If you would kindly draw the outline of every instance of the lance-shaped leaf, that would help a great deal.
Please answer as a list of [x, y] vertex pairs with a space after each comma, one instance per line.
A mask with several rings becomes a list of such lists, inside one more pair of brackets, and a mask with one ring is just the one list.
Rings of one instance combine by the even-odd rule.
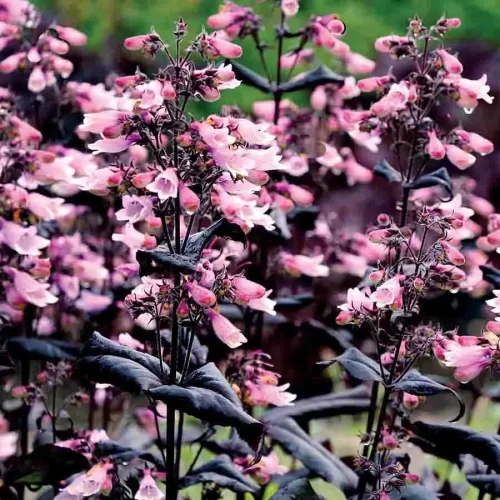
[[429, 489], [422, 485], [416, 484], [414, 485], [406, 485], [394, 490], [388, 495], [391, 500], [438, 500], [438, 496], [436, 492]]
[[481, 265], [480, 268], [483, 273], [483, 279], [488, 282], [492, 284], [497, 288], [499, 288], [500, 286], [500, 271], [494, 268], [489, 266]]
[[312, 440], [310, 436], [304, 432], [296, 422], [292, 418], [287, 418], [274, 423], [274, 421], [266, 423], [266, 429], [267, 433], [273, 440], [277, 442], [289, 453], [298, 460], [315, 475], [333, 484], [342, 490], [347, 493], [355, 491], [358, 481], [358, 476], [339, 459], [318, 443]]
[[271, 500], [321, 500], [324, 498], [316, 494], [316, 493], [307, 479], [297, 479], [284, 485], [269, 499]]
[[[104, 337], [95, 331], [90, 340], [84, 345], [76, 366], [81, 374], [91, 380], [102, 383], [109, 383], [131, 393], [136, 393], [163, 385], [166, 381], [162, 381], [160, 363], [158, 359], [148, 354], [139, 352], [133, 349], [123, 346]], [[169, 374], [168, 366], [164, 364], [165, 377]]]
[[300, 418], [302, 422], [320, 418], [327, 418], [340, 415], [353, 415], [362, 413], [366, 411], [370, 408], [370, 392], [365, 385], [361, 385], [355, 388], [339, 393], [334, 393], [298, 400], [291, 406], [277, 407], [265, 412], [261, 419], [264, 422], [278, 421], [287, 417], [296, 418]]
[[362, 381], [373, 381], [382, 382], [383, 378], [381, 373], [379, 364], [374, 361], [362, 353], [355, 347], [352, 347], [348, 349], [341, 355], [331, 360], [317, 363], [319, 366], [330, 366], [331, 364], [338, 363], [353, 377]]
[[7, 350], [12, 357], [22, 360], [36, 360], [53, 362], [57, 362], [63, 360], [71, 360], [75, 359], [80, 348], [80, 345], [62, 341], [52, 341], [35, 338], [18, 337], [10, 339], [6, 342], [6, 346]]
[[139, 262], [141, 275], [149, 275], [155, 273], [163, 273], [177, 271], [189, 274], [195, 272], [197, 264], [200, 260], [202, 251], [210, 244], [215, 237], [222, 237], [238, 241], [246, 245], [246, 238], [245, 234], [239, 225], [228, 221], [225, 219], [220, 219], [205, 230], [189, 236], [185, 250], [182, 254], [171, 253], [167, 245], [159, 245], [155, 249], [147, 250], [139, 250], [136, 255], [137, 261]]
[[243, 439], [248, 442], [253, 449], [258, 449], [261, 441], [263, 430], [263, 425], [244, 411], [238, 397], [225, 378], [212, 362], [188, 374], [182, 385], [166, 385], [152, 389], [148, 392], [152, 397], [188, 414], [214, 425], [228, 426], [235, 427]]
[[[330, 361], [318, 363], [319, 365], [328, 366], [336, 362], [340, 364], [350, 375], [359, 380], [366, 381], [380, 382], [384, 383], [389, 377], [386, 371], [382, 374], [379, 364], [374, 361], [362, 353], [357, 348], [352, 347], [340, 356]], [[456, 398], [460, 406], [458, 415], [452, 421], [458, 420], [464, 415], [465, 407], [459, 396], [454, 390], [431, 379], [421, 374], [416, 370], [412, 370], [395, 383], [393, 387], [400, 390], [416, 396], [430, 396], [444, 392], [448, 392]]]
[[252, 493], [256, 493], [259, 489], [259, 487], [239, 471], [228, 456], [223, 455], [211, 460], [197, 469], [194, 470], [180, 480], [180, 485], [181, 489], [202, 483], [214, 483], [223, 488], [226, 488], [234, 492], [243, 493], [247, 492]]
[[241, 439], [236, 435], [229, 439], [221, 441], [220, 440], [212, 439], [205, 441], [204, 446], [205, 448], [215, 454], [220, 455], [224, 454], [233, 457], [246, 457], [249, 455], [253, 455], [253, 451], [246, 442]]
[[432, 172], [424, 175], [420, 177], [412, 183], [407, 185], [407, 187], [416, 190], [418, 189], [437, 186], [443, 188], [450, 198], [453, 196], [453, 188], [451, 178], [446, 168], [442, 167]]
[[390, 182], [395, 182], [402, 183], [402, 178], [401, 173], [395, 169], [384, 159], [377, 163], [373, 169], [373, 173], [385, 179]]
[[97, 458], [106, 458], [115, 463], [119, 463], [128, 462], [135, 458], [140, 458], [151, 463], [159, 470], [164, 470], [164, 465], [163, 461], [157, 458], [150, 453], [144, 451], [139, 449], [138, 450], [125, 446], [123, 446], [116, 442], [112, 441], [103, 441], [95, 444], [94, 455]]
[[472, 484], [482, 492], [488, 493], [494, 495], [500, 495], [500, 474], [472, 474], [466, 476], [468, 482]]
[[445, 424], [431, 424], [420, 421], [413, 423], [404, 420], [403, 424], [415, 434], [418, 439], [412, 442], [422, 447], [426, 451], [447, 459], [456, 463], [460, 463], [460, 455], [469, 454], [480, 460], [497, 472], [500, 472], [500, 439], [498, 436], [473, 430], [465, 426], [461, 426]]
[[312, 90], [321, 85], [333, 83], [343, 83], [345, 78], [342, 76], [334, 72], [325, 65], [321, 65], [316, 68], [307, 72], [302, 75], [280, 85], [279, 90], [283, 93], [293, 92], [307, 89]]
[[252, 70], [245, 66], [232, 60], [227, 62], [227, 63], [232, 65], [233, 72], [235, 73], [236, 78], [240, 80], [245, 84], [253, 87], [263, 92], [268, 93], [272, 92], [272, 88], [267, 79], [264, 78], [256, 73]]
[[90, 468], [90, 462], [81, 454], [68, 448], [61, 447], [51, 444], [46, 444], [36, 448], [20, 462], [8, 470], [4, 476], [4, 483], [14, 485], [27, 485], [32, 486], [55, 485], [73, 475], [86, 470]]
[[456, 421], [463, 417], [465, 410], [465, 406], [459, 395], [454, 390], [435, 381], [421, 374], [416, 370], [412, 370], [403, 377], [395, 386], [400, 390], [416, 396], [430, 396], [444, 392], [450, 392], [456, 399], [460, 406], [458, 415], [451, 421]]

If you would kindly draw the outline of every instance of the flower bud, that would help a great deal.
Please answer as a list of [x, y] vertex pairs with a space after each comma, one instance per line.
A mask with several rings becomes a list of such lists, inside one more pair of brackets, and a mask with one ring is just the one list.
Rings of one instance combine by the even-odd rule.
[[341, 311], [336, 318], [336, 323], [341, 326], [346, 325], [351, 323], [354, 317], [354, 312], [352, 311]]
[[194, 214], [198, 209], [200, 204], [200, 200], [198, 196], [189, 188], [181, 181], [179, 184], [179, 196], [180, 204], [183, 210], [189, 214]]
[[446, 149], [444, 145], [438, 138], [435, 131], [430, 131], [427, 133], [429, 141], [426, 146], [426, 151], [432, 159], [439, 160], [443, 159], [446, 153]]
[[376, 244], [381, 244], [385, 240], [390, 237], [391, 234], [389, 230], [385, 229], [378, 229], [380, 230], [375, 230], [371, 231], [368, 235], [369, 241]]
[[403, 394], [403, 405], [408, 409], [413, 409], [417, 407], [419, 405], [420, 401], [419, 397], [405, 392]]
[[186, 299], [182, 299], [178, 305], [176, 313], [178, 317], [182, 319], [188, 317], [189, 313], [189, 308], [188, 303]]

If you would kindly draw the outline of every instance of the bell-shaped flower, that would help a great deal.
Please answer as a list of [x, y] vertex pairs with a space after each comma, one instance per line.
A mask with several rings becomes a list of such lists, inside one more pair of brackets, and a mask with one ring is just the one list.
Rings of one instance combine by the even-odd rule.
[[213, 309], [208, 309], [206, 313], [211, 323], [212, 328], [219, 339], [231, 348], [237, 348], [247, 341], [246, 337], [242, 334], [240, 330], [227, 319]]

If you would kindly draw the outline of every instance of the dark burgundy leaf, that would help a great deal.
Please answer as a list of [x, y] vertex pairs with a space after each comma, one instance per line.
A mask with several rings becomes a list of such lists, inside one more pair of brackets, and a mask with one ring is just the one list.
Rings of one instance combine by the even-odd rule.
[[500, 495], [500, 474], [472, 474], [467, 476], [467, 481], [480, 490], [493, 495]]
[[228, 456], [223, 455], [211, 460], [197, 469], [194, 470], [180, 480], [180, 485], [181, 489], [202, 483], [212, 483], [235, 492], [246, 493], [244, 492], [255, 493], [259, 490], [259, 487], [239, 471]]
[[6, 343], [6, 347], [10, 355], [18, 359], [25, 360], [23, 359], [57, 362], [63, 360], [71, 360], [75, 359], [80, 347], [79, 345], [70, 343], [45, 340], [37, 338], [31, 338], [19, 337], [10, 339]]
[[316, 494], [316, 493], [307, 479], [297, 479], [284, 485], [269, 499], [271, 500], [321, 500], [324, 498]]
[[142, 450], [137, 450], [129, 447], [123, 446], [113, 441], [103, 441], [95, 444], [94, 456], [98, 458], [107, 458], [115, 463], [120, 462], [118, 463], [128, 462], [135, 458], [140, 458], [153, 464], [157, 470], [164, 470], [164, 462], [155, 457], [150, 453], [145, 452]]
[[243, 439], [255, 450], [259, 448], [263, 431], [263, 425], [245, 412], [238, 397], [225, 378], [212, 362], [194, 371], [188, 375], [182, 385], [164, 385], [153, 389], [148, 392], [154, 399], [162, 401], [188, 414], [214, 425], [228, 426], [235, 427]]
[[266, 429], [267, 433], [273, 440], [277, 442], [289, 453], [298, 460], [315, 475], [336, 486], [346, 493], [353, 492], [357, 486], [358, 480], [358, 476], [339, 459], [333, 455], [321, 445], [310, 438], [292, 418], [287, 418], [276, 422], [274, 421], [266, 423]]
[[[163, 385], [159, 360], [152, 356], [121, 345], [106, 338], [95, 331], [90, 340], [84, 345], [77, 363], [76, 367], [80, 374], [91, 380], [102, 383], [109, 383], [131, 393], [136, 393]], [[168, 366], [164, 364], [165, 375], [169, 374]]]
[[36, 448], [19, 463], [8, 470], [4, 476], [4, 480], [6, 484], [14, 485], [19, 484], [32, 486], [55, 485], [73, 475], [86, 470], [90, 468], [90, 462], [81, 454], [68, 448], [61, 447], [50, 444], [46, 444]]
[[204, 443], [205, 448], [213, 453], [219, 455], [223, 454], [228, 455], [231, 457], [246, 457], [253, 454], [252, 450], [246, 442], [241, 439], [237, 436], [233, 436], [233, 437], [227, 440], [222, 441], [214, 439], [209, 440]]
[[445, 424], [431, 424], [420, 421], [413, 423], [404, 420], [404, 425], [414, 433], [418, 439], [413, 442], [426, 451], [451, 461], [455, 463], [459, 463], [461, 455], [469, 454], [480, 460], [497, 472], [500, 472], [500, 442], [497, 436], [473, 430], [465, 426], [461, 426]]
[[436, 500], [439, 498], [436, 492], [432, 491], [425, 487], [416, 483], [415, 485], [410, 485], [404, 486], [397, 490], [392, 491], [389, 495], [390, 500]]
[[302, 231], [309, 231], [314, 229], [316, 220], [317, 220], [319, 213], [319, 206], [312, 206], [310, 207], [296, 207], [290, 211], [286, 214], [288, 222], [293, 224], [298, 227]]
[[245, 66], [232, 60], [227, 63], [231, 64], [231, 65], [237, 79], [241, 80], [243, 83], [253, 87], [263, 92], [268, 93], [273, 91], [268, 81], [264, 78]]
[[402, 183], [402, 178], [401, 173], [395, 169], [384, 159], [377, 163], [373, 169], [373, 173], [385, 179], [390, 182], [395, 182]]
[[380, 370], [380, 366], [374, 361], [362, 353], [355, 347], [351, 347], [344, 352], [344, 353], [333, 360], [316, 363], [321, 366], [329, 366], [334, 363], [338, 363], [353, 377], [359, 380], [366, 381], [373, 381], [382, 382], [383, 380]]
[[422, 176], [412, 183], [406, 186], [414, 190], [424, 188], [437, 186], [442, 187], [450, 198], [453, 196], [453, 188], [451, 178], [446, 168], [442, 167], [433, 172], [426, 174]]
[[403, 377], [403, 378], [394, 386], [400, 390], [416, 396], [430, 396], [444, 392], [449, 392], [456, 398], [459, 404], [459, 414], [451, 421], [457, 421], [465, 414], [465, 406], [459, 395], [454, 390], [431, 379], [421, 374], [416, 370], [412, 370]]
[[352, 340], [353, 336], [352, 333], [345, 329], [330, 327], [315, 319], [310, 319], [302, 325], [305, 335], [310, 336], [314, 335], [319, 337], [319, 341], [324, 343], [333, 345], [336, 351], [342, 352], [353, 346], [352, 345]]
[[314, 419], [323, 418], [327, 418], [340, 415], [353, 415], [362, 413], [369, 410], [370, 404], [370, 392], [365, 385], [361, 385], [356, 388], [339, 393], [326, 394], [296, 401], [294, 405], [274, 408], [265, 412], [262, 417], [262, 422], [278, 421], [287, 417], [298, 418], [308, 421]]
[[223, 237], [238, 241], [246, 245], [246, 238], [245, 234], [239, 225], [228, 221], [225, 219], [220, 219], [205, 230], [189, 236], [184, 254], [179, 254], [171, 253], [167, 245], [160, 245], [153, 249], [149, 250], [139, 250], [136, 255], [137, 261], [139, 262], [141, 275], [149, 275], [155, 273], [162, 273], [176, 271], [189, 274], [195, 272], [197, 264], [200, 260], [202, 251], [210, 244], [215, 237]]
[[283, 93], [293, 92], [306, 89], [313, 90], [318, 86], [332, 83], [336, 83], [340, 84], [344, 82], [344, 77], [334, 72], [325, 65], [321, 65], [316, 68], [307, 72], [306, 73], [280, 85], [279, 90]]

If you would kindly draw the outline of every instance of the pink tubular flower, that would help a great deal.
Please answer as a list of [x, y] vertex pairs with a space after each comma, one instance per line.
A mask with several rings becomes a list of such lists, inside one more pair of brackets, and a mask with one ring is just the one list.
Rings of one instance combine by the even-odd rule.
[[0, 219], [1, 224], [0, 241], [11, 248], [20, 255], [37, 256], [41, 254], [40, 250], [49, 246], [50, 242], [49, 240], [37, 235], [37, 230], [36, 226], [23, 227], [15, 223], [8, 221], [3, 221]]
[[296, 398], [297, 395], [286, 392], [290, 385], [288, 383], [280, 386], [267, 383], [254, 383], [250, 381], [245, 381], [245, 386], [249, 394], [248, 395], [253, 404], [257, 406], [263, 406], [268, 404], [272, 404], [276, 406], [292, 406], [293, 402]]
[[476, 159], [472, 154], [468, 153], [457, 146], [453, 145], [446, 145], [446, 154], [449, 161], [455, 166], [461, 170], [465, 170], [471, 166], [475, 163]]
[[122, 197], [123, 208], [116, 212], [116, 218], [120, 221], [126, 221], [132, 223], [134, 223], [145, 220], [152, 215], [153, 207], [153, 202], [151, 197], [147, 196], [125, 195]]
[[359, 80], [357, 83], [358, 88], [363, 92], [373, 92], [379, 89], [391, 81], [391, 76], [387, 76], [377, 77], [372, 77], [364, 79]]
[[454, 373], [454, 377], [462, 383], [466, 383], [476, 377], [487, 367], [491, 365], [492, 361], [492, 351], [490, 347], [486, 347], [479, 345], [474, 345], [462, 346], [460, 343], [453, 340], [445, 340], [443, 343], [444, 350], [443, 357], [444, 355], [443, 365], [457, 368]]
[[266, 293], [266, 289], [261, 285], [257, 283], [251, 281], [243, 277], [235, 277], [232, 281], [232, 289], [238, 303], [247, 304], [251, 300], [257, 299], [261, 299]]
[[465, 264], [465, 258], [463, 254], [459, 250], [453, 246], [447, 241], [442, 241], [440, 242], [448, 260], [453, 264], [459, 266]]
[[373, 114], [380, 117], [384, 117], [396, 111], [404, 109], [406, 107], [409, 97], [409, 87], [403, 83], [393, 84], [390, 89], [388, 94], [372, 105], [370, 109]]
[[145, 45], [151, 38], [151, 34], [146, 34], [144, 35], [138, 35], [126, 38], [124, 41], [124, 46], [129, 50], [135, 51], [143, 49]]
[[206, 312], [211, 323], [212, 328], [219, 339], [231, 348], [237, 348], [247, 341], [246, 337], [242, 334], [240, 330], [227, 319], [213, 309], [208, 309]]
[[438, 138], [435, 131], [432, 130], [427, 133], [429, 141], [426, 146], [426, 151], [432, 159], [439, 160], [443, 159], [446, 153], [446, 149], [445, 146]]
[[338, 166], [342, 162], [342, 158], [335, 147], [323, 142], [322, 144], [325, 148], [325, 153], [321, 156], [316, 159], [320, 164], [325, 166], [329, 168], [334, 168]]
[[183, 210], [190, 214], [194, 214], [198, 209], [200, 204], [200, 200], [198, 196], [188, 187], [181, 181], [179, 184], [179, 194], [180, 204]]
[[294, 16], [298, 13], [299, 9], [299, 0], [281, 0], [281, 9], [283, 13], [286, 17], [292, 17]]
[[478, 105], [478, 101], [482, 99], [490, 105], [493, 101], [493, 97], [488, 94], [490, 87], [486, 84], [487, 76], [485, 73], [480, 79], [476, 80], [461, 78], [455, 84], [459, 94], [458, 105], [467, 110], [473, 110]]
[[383, 53], [389, 53], [393, 47], [403, 43], [409, 42], [409, 38], [395, 35], [386, 36], [377, 38], [374, 45], [376, 50]]
[[50, 304], [55, 304], [58, 300], [58, 298], [48, 291], [50, 285], [41, 283], [34, 279], [27, 273], [10, 268], [6, 268], [6, 272], [13, 278], [15, 289], [25, 301], [38, 307], [43, 308]]
[[213, 306], [216, 302], [216, 298], [213, 292], [201, 286], [194, 282], [185, 282], [184, 287], [190, 294], [193, 300], [199, 305], [203, 307], [209, 307]]
[[215, 58], [219, 57], [234, 58], [239, 58], [242, 54], [242, 48], [239, 46], [227, 40], [221, 35], [217, 36], [219, 32], [216, 32], [207, 37], [208, 45], [207, 51], [210, 56]]
[[338, 307], [342, 312], [362, 313], [373, 310], [373, 302], [372, 298], [367, 296], [366, 292], [358, 289], [359, 288], [349, 288], [347, 294], [347, 302]]
[[277, 314], [275, 310], [276, 301], [268, 298], [272, 291], [273, 290], [269, 290], [260, 298], [250, 300], [247, 305], [251, 309], [267, 313], [274, 316]]
[[112, 139], [105, 138], [88, 145], [88, 147], [93, 153], [95, 155], [102, 153], [111, 153], [113, 154], [120, 153], [128, 149], [137, 140], [137, 136], [132, 135], [128, 137], [119, 137]]
[[0, 72], [8, 74], [14, 72], [19, 67], [21, 63], [26, 57], [26, 52], [19, 52], [8, 57], [0, 62]]
[[[266, 484], [271, 480], [273, 476], [282, 475], [288, 472], [288, 468], [284, 466], [280, 465], [278, 456], [272, 451], [266, 456], [262, 456], [260, 460], [257, 464], [245, 468], [245, 472], [251, 476], [260, 484]], [[236, 464], [242, 463], [243, 466], [254, 461], [254, 457], [251, 455], [243, 459], [236, 459]]]
[[87, 36], [83, 33], [76, 29], [71, 27], [66, 27], [55, 25], [54, 28], [62, 39], [66, 41], [70, 44], [74, 46], [84, 46], [87, 42]]
[[294, 255], [287, 253], [283, 253], [281, 257], [282, 264], [288, 273], [294, 276], [298, 276], [303, 275], [313, 277], [323, 277], [328, 276], [329, 272], [328, 266], [322, 264], [325, 256], [321, 255], [311, 257], [303, 255]]
[[32, 70], [28, 80], [28, 88], [31, 92], [35, 93], [39, 93], [43, 91], [46, 87], [46, 80], [45, 75], [41, 67], [37, 65]]
[[381, 308], [387, 306], [393, 306], [399, 309], [401, 300], [402, 290], [399, 276], [395, 276], [382, 284], [370, 295], [370, 299], [376, 302], [377, 307]]
[[107, 472], [109, 468], [113, 467], [112, 464], [97, 464], [88, 471], [78, 476], [70, 485], [63, 489], [61, 493], [57, 496], [62, 499], [62, 492], [75, 496], [76, 498], [92, 496], [93, 495], [98, 494], [103, 487], [107, 479]]
[[492, 308], [492, 312], [496, 314], [500, 313], [500, 290], [493, 290], [493, 294], [495, 295], [495, 298], [487, 300], [486, 299], [486, 304], [490, 307]]
[[165, 496], [162, 492], [158, 487], [154, 478], [153, 478], [149, 469], [144, 469], [143, 472], [144, 475], [140, 482], [139, 489], [134, 497], [135, 500], [160, 500]]
[[466, 145], [475, 152], [481, 155], [487, 155], [493, 152], [494, 146], [492, 142], [487, 139], [476, 133], [466, 131], [462, 129], [458, 129], [454, 131]]
[[42, 134], [38, 130], [16, 116], [12, 116], [10, 119], [11, 124], [15, 129], [20, 139], [25, 142], [30, 143], [38, 144], [43, 138]]
[[437, 49], [436, 52], [442, 60], [444, 68], [450, 73], [455, 74], [459, 74], [463, 72], [463, 67], [459, 60], [454, 56], [450, 54], [444, 49]]
[[370, 73], [375, 70], [376, 65], [375, 61], [369, 59], [358, 53], [353, 52], [349, 52], [346, 57], [346, 68], [349, 73], [356, 74], [361, 74]]
[[408, 409], [413, 409], [417, 407], [419, 405], [420, 401], [419, 397], [405, 392], [403, 394], [403, 405]]
[[149, 192], [157, 193], [158, 197], [162, 202], [170, 198], [177, 196], [179, 182], [175, 168], [168, 168], [158, 175], [153, 182], [147, 185], [146, 188]]

